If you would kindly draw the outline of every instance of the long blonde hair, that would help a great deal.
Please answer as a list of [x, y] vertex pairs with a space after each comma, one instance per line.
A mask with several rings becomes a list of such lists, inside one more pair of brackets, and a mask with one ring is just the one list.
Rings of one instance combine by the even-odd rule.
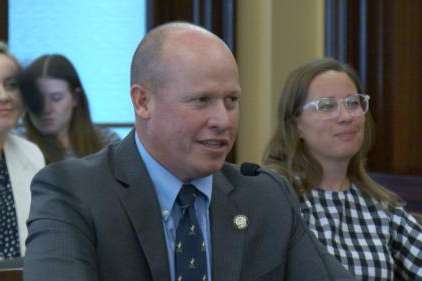
[[[309, 86], [314, 78], [318, 75], [331, 70], [345, 73], [353, 82], [359, 92], [362, 93], [362, 86], [358, 76], [352, 68], [333, 59], [329, 58], [315, 60], [305, 64], [290, 73], [286, 81], [283, 89], [280, 95], [278, 105], [278, 124], [275, 132], [266, 149], [263, 160], [264, 164], [284, 175], [292, 182], [295, 189], [299, 195], [310, 190], [320, 183], [323, 172], [321, 164], [306, 151], [305, 145], [299, 136], [296, 122], [296, 118], [301, 114], [301, 109], [307, 97]], [[367, 195], [391, 206], [401, 205], [401, 199], [396, 195], [375, 182], [369, 177], [365, 167], [367, 154], [374, 141], [374, 137], [373, 120], [371, 114], [368, 112], [365, 119], [363, 144], [357, 154], [353, 156], [349, 164], [347, 174], [350, 180], [357, 186]]]

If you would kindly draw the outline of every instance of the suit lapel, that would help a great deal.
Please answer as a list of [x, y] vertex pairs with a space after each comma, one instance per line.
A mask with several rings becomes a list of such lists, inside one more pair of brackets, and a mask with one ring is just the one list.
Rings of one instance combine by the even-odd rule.
[[212, 262], [213, 266], [212, 279], [216, 281], [221, 280], [230, 281], [239, 280], [242, 260], [243, 243], [245, 234], [245, 230], [240, 230], [236, 229], [233, 220], [235, 216], [241, 214], [241, 210], [232, 193], [233, 187], [221, 173], [217, 173], [214, 177], [213, 191], [211, 205], [211, 232], [212, 238], [213, 258]]
[[152, 273], [153, 280], [158, 281], [170, 281], [170, 276], [168, 262], [166, 243], [161, 220], [161, 213], [159, 205], [152, 182], [148, 174], [145, 166], [137, 150], [134, 138], [134, 131], [132, 131], [114, 151], [111, 165], [114, 169], [115, 178], [122, 184], [116, 187], [118, 195], [122, 203], [135, 230], [144, 253]]

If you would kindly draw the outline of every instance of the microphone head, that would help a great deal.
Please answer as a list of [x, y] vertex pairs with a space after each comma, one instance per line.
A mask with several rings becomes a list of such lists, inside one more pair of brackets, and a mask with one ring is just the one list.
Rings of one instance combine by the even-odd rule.
[[259, 168], [260, 170], [260, 166], [254, 163], [248, 162], [243, 162], [240, 167], [240, 171], [243, 175], [248, 176], [256, 176], [260, 173]]

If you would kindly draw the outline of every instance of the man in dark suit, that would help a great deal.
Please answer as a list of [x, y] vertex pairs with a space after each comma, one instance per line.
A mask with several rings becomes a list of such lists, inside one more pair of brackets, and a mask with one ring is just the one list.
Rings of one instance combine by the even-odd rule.
[[[45, 280], [176, 281], [210, 280], [217, 281], [256, 280], [352, 280], [342, 267], [321, 249], [305, 228], [297, 211], [297, 206], [284, 179], [265, 171], [253, 177], [257, 170], [249, 171], [250, 176], [243, 176], [237, 167], [224, 162], [235, 140], [238, 122], [240, 90], [237, 65], [231, 52], [221, 40], [206, 30], [187, 23], [170, 23], [154, 29], [143, 39], [133, 57], [131, 72], [131, 95], [136, 117], [135, 130], [122, 141], [84, 159], [72, 160], [50, 165], [34, 178], [32, 186], [32, 203], [28, 224], [27, 255], [25, 259], [24, 279], [28, 281]], [[185, 203], [183, 194], [187, 193], [194, 203]], [[202, 277], [193, 280], [195, 273]], [[182, 263], [186, 255], [188, 263]]]

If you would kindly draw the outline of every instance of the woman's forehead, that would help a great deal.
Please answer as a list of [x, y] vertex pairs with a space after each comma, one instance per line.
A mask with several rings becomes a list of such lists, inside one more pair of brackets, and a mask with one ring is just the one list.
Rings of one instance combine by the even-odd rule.
[[308, 91], [308, 99], [323, 97], [338, 97], [342, 98], [351, 94], [354, 94], [358, 91], [354, 83], [347, 73], [333, 70], [329, 70], [318, 75], [312, 80], [309, 86]]

